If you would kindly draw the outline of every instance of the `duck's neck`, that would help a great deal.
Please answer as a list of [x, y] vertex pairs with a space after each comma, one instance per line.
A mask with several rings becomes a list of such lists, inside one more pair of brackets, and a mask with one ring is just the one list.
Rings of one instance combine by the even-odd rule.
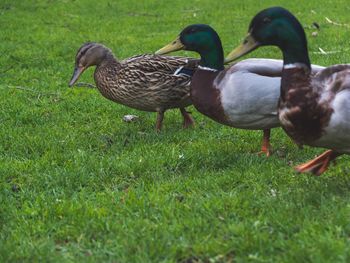
[[286, 68], [295, 66], [299, 66], [303, 65], [306, 68], [311, 69], [310, 59], [309, 58], [306, 46], [296, 45], [292, 43], [290, 43], [282, 50], [283, 54], [284, 67]]
[[301, 25], [297, 20], [289, 24], [291, 25], [282, 33], [283, 38], [277, 43], [279, 47], [282, 51], [283, 55], [284, 65], [304, 65], [305, 68], [311, 68], [310, 61], [308, 53], [307, 45], [307, 41], [304, 30]]
[[284, 64], [283, 68], [281, 86], [281, 99], [284, 100], [288, 91], [297, 87], [304, 87], [309, 84], [310, 79], [311, 67], [310, 61], [307, 48], [307, 41], [304, 32], [300, 24], [296, 24], [294, 27], [290, 27], [289, 30], [286, 30], [286, 37], [278, 45], [282, 51]]
[[283, 55], [284, 63], [283, 67], [281, 85], [281, 100], [284, 101], [286, 100], [288, 92], [299, 87], [305, 87], [309, 86], [310, 82], [310, 78], [311, 68], [309, 57], [307, 52], [307, 48], [301, 48], [297, 46], [293, 46], [291, 43], [290, 47], [283, 49]]
[[108, 91], [105, 95], [105, 91], [109, 89], [108, 84], [109, 86], [107, 79], [114, 79], [118, 77], [118, 71], [120, 68], [121, 64], [114, 56], [112, 52], [108, 52], [100, 61], [96, 65], [94, 76], [95, 82], [98, 88], [104, 96], [108, 97]]
[[222, 107], [220, 103], [220, 91], [215, 87], [214, 83], [219, 75], [223, 73], [224, 67], [224, 62], [222, 46], [219, 37], [213, 39], [217, 41], [211, 43], [212, 45], [209, 51], [196, 51], [200, 54], [201, 58], [199, 65], [199, 69], [195, 73], [192, 79], [191, 84], [191, 97], [193, 104], [198, 111], [207, 116], [213, 119], [222, 123], [226, 123]]
[[110, 50], [109, 52], [107, 52], [103, 58], [104, 59], [101, 59], [100, 63], [97, 64], [97, 68], [102, 67], [104, 67], [110, 65], [119, 65], [120, 63], [116, 58]]
[[211, 41], [208, 42], [206, 48], [196, 50], [200, 55], [201, 59], [200, 60], [199, 65], [203, 67], [208, 68], [219, 71], [224, 69], [224, 57], [223, 50], [220, 38], [219, 37], [216, 33], [216, 32], [212, 34], [212, 36]]
[[224, 69], [224, 58], [222, 48], [220, 44], [220, 47], [204, 52], [202, 52], [200, 53], [201, 57], [199, 64], [199, 65], [203, 67], [208, 68], [219, 71]]

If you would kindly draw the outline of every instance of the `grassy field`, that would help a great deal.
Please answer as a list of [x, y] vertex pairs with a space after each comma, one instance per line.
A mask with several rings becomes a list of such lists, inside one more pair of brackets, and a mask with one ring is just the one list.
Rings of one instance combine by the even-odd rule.
[[[322, 149], [298, 149], [279, 128], [272, 131], [273, 156], [269, 158], [256, 156], [260, 148], [261, 132], [238, 130], [222, 126], [201, 115], [191, 107], [197, 125], [195, 129], [182, 130], [180, 113], [175, 110], [166, 112], [163, 131], [158, 135], [154, 130], [155, 114], [137, 111], [106, 100], [96, 90], [80, 88], [69, 89], [67, 85], [73, 71], [75, 52], [86, 41], [102, 42], [113, 50], [118, 58], [125, 58], [136, 54], [153, 52], [175, 38], [182, 28], [191, 23], [207, 23], [215, 27], [222, 39], [226, 55], [245, 35], [251, 17], [261, 9], [274, 5], [281, 5], [291, 10], [302, 21], [308, 36], [312, 63], [325, 65], [350, 62], [350, 8], [347, 1], [273, 1], [233, 0], [211, 1], [207, 0], [141, 1], [136, 0], [98, 1], [39, 0], [35, 1], [1, 0], [0, 7], [0, 262], [283, 262], [350, 262], [350, 181], [349, 156], [344, 156], [321, 177], [297, 175], [291, 167], [321, 154]], [[255, 52], [250, 56], [280, 58], [280, 52], [273, 48], [264, 48]], [[121, 118], [126, 114], [136, 114], [141, 118], [135, 123], [124, 123]], [[82, 81], [93, 83], [93, 68], [84, 73]], [[314, 32], [313, 21], [321, 25], [317, 37], [310, 36]], [[195, 56], [187, 51], [178, 54]]]

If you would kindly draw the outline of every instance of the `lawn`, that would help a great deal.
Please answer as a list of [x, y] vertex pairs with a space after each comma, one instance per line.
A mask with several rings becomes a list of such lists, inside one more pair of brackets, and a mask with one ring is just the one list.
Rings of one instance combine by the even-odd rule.
[[[154, 131], [155, 113], [140, 112], [106, 100], [94, 89], [79, 88], [69, 89], [67, 85], [73, 71], [75, 53], [82, 43], [89, 41], [102, 42], [113, 50], [118, 58], [126, 58], [136, 54], [153, 52], [171, 41], [187, 24], [206, 23], [212, 25], [221, 37], [226, 54], [241, 41], [247, 30], [251, 17], [261, 9], [274, 5], [281, 5], [291, 10], [302, 21], [308, 37], [311, 60], [316, 64], [327, 65], [350, 62], [350, 9], [348, 1], [292, 1], [224, 0], [218, 1], [200, 0], [148, 1], [130, 0], [106, 1], [0, 0], [0, 262], [269, 262], [350, 262], [350, 177], [349, 156], [342, 156], [323, 176], [297, 175], [291, 167], [312, 158], [324, 150], [308, 148], [298, 149], [280, 128], [272, 131], [272, 145], [275, 153], [269, 158], [255, 154], [260, 148], [261, 132], [234, 129], [220, 125], [203, 116], [190, 106], [196, 122], [196, 128], [185, 130], [181, 128], [182, 119], [178, 110], [172, 110], [165, 113], [164, 128], [160, 135]], [[249, 56], [281, 58], [280, 52], [274, 48], [262, 48]], [[122, 117], [127, 114], [136, 114], [140, 120], [130, 123], [123, 122]], [[84, 73], [81, 81], [93, 83], [93, 68]], [[196, 56], [189, 52], [178, 52], [179, 55]], [[313, 25], [314, 21], [321, 27], [318, 31]]]

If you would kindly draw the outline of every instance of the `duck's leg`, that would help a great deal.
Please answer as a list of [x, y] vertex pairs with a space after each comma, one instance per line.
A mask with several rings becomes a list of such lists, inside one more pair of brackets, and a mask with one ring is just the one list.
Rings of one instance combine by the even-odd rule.
[[268, 158], [271, 154], [270, 137], [270, 129], [267, 129], [263, 130], [263, 138], [262, 142], [261, 151], [257, 154], [266, 154], [266, 155]]
[[301, 173], [308, 172], [310, 172], [318, 176], [322, 174], [322, 173], [326, 171], [332, 161], [341, 154], [337, 153], [332, 150], [327, 150], [327, 151], [310, 161], [295, 167], [295, 170]]
[[194, 125], [194, 121], [191, 115], [187, 112], [185, 108], [180, 108], [180, 110], [184, 120], [183, 123], [183, 128], [187, 128], [191, 126], [193, 127]]
[[164, 117], [164, 110], [160, 110], [158, 111], [157, 112], [157, 116], [156, 127], [156, 131], [159, 132], [161, 131], [162, 127], [162, 125]]

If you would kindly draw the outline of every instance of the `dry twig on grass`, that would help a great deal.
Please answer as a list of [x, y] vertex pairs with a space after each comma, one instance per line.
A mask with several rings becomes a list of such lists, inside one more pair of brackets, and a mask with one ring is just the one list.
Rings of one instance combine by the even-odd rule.
[[348, 27], [349, 29], [350, 25], [348, 24], [343, 24], [335, 22], [331, 20], [327, 17], [325, 17], [326, 21], [331, 24], [338, 26]]

